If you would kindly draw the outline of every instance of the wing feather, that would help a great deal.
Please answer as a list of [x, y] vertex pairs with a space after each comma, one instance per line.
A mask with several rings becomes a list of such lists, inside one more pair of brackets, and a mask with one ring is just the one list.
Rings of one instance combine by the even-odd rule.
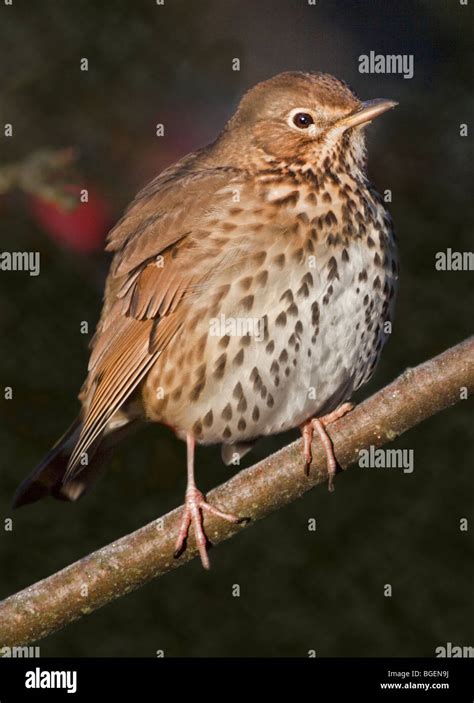
[[[106, 287], [103, 310], [92, 344], [89, 373], [80, 395], [83, 406], [83, 422], [80, 436], [68, 463], [64, 481], [74, 479], [83, 468], [81, 457], [96, 444], [112, 416], [132, 395], [164, 349], [171, 343], [183, 322], [183, 302], [188, 294], [209, 277], [211, 258], [200, 267], [199, 275], [192, 269], [193, 252], [200, 247], [200, 230], [203, 222], [220, 204], [218, 192], [237, 175], [234, 169], [219, 168], [195, 169], [196, 155], [192, 155], [162, 174], [141, 192], [109, 235], [107, 249], [115, 253]], [[158, 266], [157, 255], [161, 258]]]

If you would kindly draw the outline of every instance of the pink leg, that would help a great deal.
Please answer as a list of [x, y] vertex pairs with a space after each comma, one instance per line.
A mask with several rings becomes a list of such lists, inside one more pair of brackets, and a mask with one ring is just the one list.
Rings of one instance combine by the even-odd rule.
[[350, 403], [345, 403], [331, 413], [320, 418], [313, 418], [304, 423], [300, 428], [303, 437], [304, 445], [305, 472], [308, 476], [312, 458], [311, 447], [314, 431], [315, 429], [318, 433], [326, 454], [328, 475], [329, 491], [333, 493], [334, 489], [333, 481], [337, 468], [337, 464], [332, 443], [326, 429], [328, 425], [334, 422], [352, 410], [354, 406]]
[[210, 566], [207, 550], [207, 540], [203, 526], [203, 512], [207, 512], [232, 523], [239, 523], [243, 520], [232, 514], [223, 512], [207, 503], [204, 496], [195, 485], [194, 470], [194, 459], [195, 439], [191, 434], [187, 434], [187, 487], [185, 497], [185, 503], [183, 516], [175, 548], [175, 557], [179, 556], [185, 548], [190, 526], [192, 525], [194, 529], [195, 539], [203, 567], [208, 570]]

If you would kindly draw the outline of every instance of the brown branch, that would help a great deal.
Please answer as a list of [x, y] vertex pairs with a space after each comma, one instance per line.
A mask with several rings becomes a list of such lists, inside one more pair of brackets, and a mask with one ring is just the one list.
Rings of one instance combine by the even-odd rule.
[[42, 199], [54, 203], [64, 210], [71, 210], [76, 208], [79, 203], [78, 195], [67, 190], [66, 186], [71, 182], [77, 182], [77, 175], [74, 170], [77, 154], [75, 149], [71, 148], [57, 150], [46, 149], [34, 152], [18, 162], [0, 166], [0, 195], [17, 188]]
[[[119, 597], [176, 568], [196, 556], [193, 540], [179, 560], [173, 559], [173, 551], [182, 509], [178, 509], [84, 558], [51, 576], [0, 602], [0, 645], [23, 645], [40, 639]], [[341, 468], [346, 468], [357, 461], [360, 450], [371, 446], [380, 447], [425, 419], [454, 404], [474, 392], [474, 336], [414, 369], [409, 369], [391, 384], [364, 402], [329, 428]], [[296, 499], [311, 488], [327, 479], [322, 453], [315, 447], [315, 457], [309, 478], [304, 475], [300, 440], [242, 472], [208, 494], [213, 503], [237, 514], [252, 518], [247, 525], [234, 526], [206, 514], [206, 532], [215, 545]]]

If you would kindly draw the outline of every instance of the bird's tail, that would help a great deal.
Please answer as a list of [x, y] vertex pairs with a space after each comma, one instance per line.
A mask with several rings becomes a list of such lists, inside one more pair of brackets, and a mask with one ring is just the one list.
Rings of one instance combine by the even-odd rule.
[[51, 495], [59, 500], [74, 501], [81, 497], [97, 479], [101, 469], [111, 450], [98, 445], [95, 452], [88, 451], [88, 465], [83, 467], [80, 473], [74, 478], [64, 483], [63, 480], [69, 458], [78, 440], [83, 422], [78, 417], [33, 471], [19, 486], [14, 496], [13, 503], [14, 508], [35, 502], [46, 496]]

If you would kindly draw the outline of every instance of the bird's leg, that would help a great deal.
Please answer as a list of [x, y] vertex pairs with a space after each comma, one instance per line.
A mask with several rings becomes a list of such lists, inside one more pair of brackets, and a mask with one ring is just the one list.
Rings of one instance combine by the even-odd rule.
[[329, 491], [334, 491], [333, 479], [336, 473], [337, 463], [334, 453], [332, 442], [327, 432], [326, 427], [340, 418], [352, 410], [354, 406], [350, 403], [345, 403], [333, 412], [319, 418], [311, 418], [300, 426], [304, 444], [305, 472], [308, 476], [312, 458], [311, 448], [314, 431], [315, 429], [318, 433], [326, 454], [328, 475]]
[[209, 558], [207, 552], [207, 540], [203, 526], [203, 512], [205, 511], [230, 522], [235, 523], [239, 523], [243, 520], [232, 514], [223, 512], [208, 503], [200, 490], [196, 487], [194, 473], [194, 460], [195, 440], [192, 434], [188, 433], [186, 438], [187, 446], [187, 487], [185, 495], [185, 502], [183, 514], [175, 549], [175, 557], [179, 556], [185, 548], [190, 526], [193, 525], [196, 544], [198, 549], [203, 567], [206, 569], [210, 568]]

